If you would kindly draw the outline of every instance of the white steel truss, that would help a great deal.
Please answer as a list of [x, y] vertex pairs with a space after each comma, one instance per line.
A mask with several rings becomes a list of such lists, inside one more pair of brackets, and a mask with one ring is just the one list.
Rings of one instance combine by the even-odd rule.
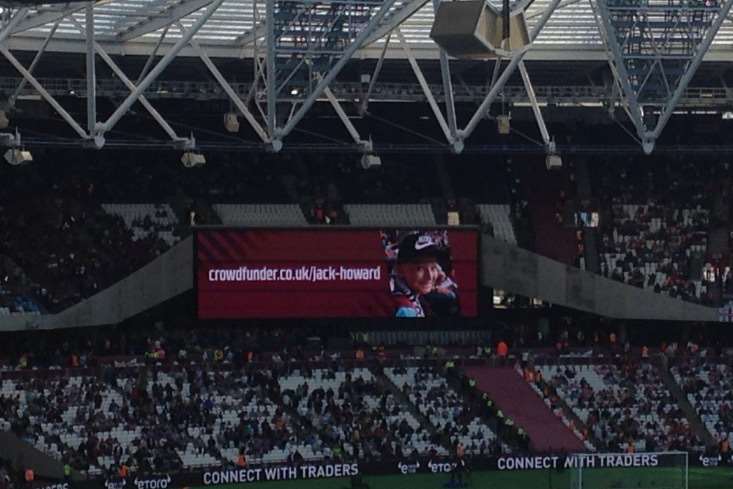
[[[451, 71], [452, 60], [427, 37], [439, 0], [356, 0], [347, 2], [299, 0], [112, 0], [104, 2], [71, 2], [66, 4], [0, 11], [0, 53], [23, 77], [2, 105], [12, 110], [18, 96], [31, 86], [84, 141], [97, 148], [105, 146], [105, 137], [138, 101], [169, 136], [173, 147], [192, 148], [195, 140], [180, 136], [151, 103], [150, 91], [163, 71], [181, 55], [197, 56], [240, 116], [246, 120], [260, 142], [277, 151], [316, 102], [329, 102], [354, 142], [367, 153], [372, 146], [350, 121], [344, 101], [353, 102], [360, 114], [367, 112], [369, 102], [380, 99], [373, 94], [385, 59], [400, 58], [407, 61], [448, 145], [459, 154], [482, 119], [489, 116], [492, 105], [505, 94], [507, 81], [519, 69], [525, 98], [529, 101], [546, 149], [553, 152], [554, 145], [544, 121], [538, 100], [545, 95], [533, 86], [524, 59], [551, 57], [570, 59], [604, 56], [604, 42], [613, 57], [615, 48], [608, 41], [611, 26], [595, 20], [602, 17], [588, 0], [526, 0], [514, 2], [512, 9], [523, 9], [530, 28], [530, 45], [494, 62], [494, 71], [485, 88], [470, 91], [479, 106], [463, 126], [456, 115], [456, 102], [465, 101]], [[86, 62], [86, 124], [79, 123], [33, 73], [42, 57], [57, 50], [84, 53]], [[712, 33], [703, 39], [691, 60], [692, 68], [669, 93], [669, 109], [662, 109], [658, 125], [644, 133], [645, 141], [658, 137], [676, 104], [688, 96], [687, 83], [705, 55], [728, 57], [733, 30], [725, 21], [733, 0], [722, 0], [719, 18], [714, 18]], [[351, 59], [355, 57], [378, 57], [377, 65], [357, 100], [343, 97], [337, 76]], [[127, 93], [108, 118], [99, 121], [96, 104], [101, 88], [94, 64], [99, 57], [112, 70]], [[224, 56], [236, 59], [251, 57], [254, 61], [254, 81], [242, 93], [242, 85], [229, 82], [211, 58]], [[640, 124], [643, 109], [630, 90], [631, 77], [619, 63], [611, 63], [632, 121]], [[149, 55], [141, 74], [125, 74], [113, 57], [127, 53]], [[431, 86], [419, 64], [424, 57], [440, 60], [441, 86]], [[37, 52], [31, 64], [25, 68], [12, 51], [31, 48]], [[608, 0], [591, 0], [605, 4]]]

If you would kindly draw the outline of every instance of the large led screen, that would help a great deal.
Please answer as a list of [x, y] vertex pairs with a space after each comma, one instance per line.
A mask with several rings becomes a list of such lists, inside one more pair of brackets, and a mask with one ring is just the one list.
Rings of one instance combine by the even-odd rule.
[[251, 318], [402, 317], [418, 318], [455, 316], [472, 317], [477, 316], [477, 274], [478, 234], [475, 229], [350, 229], [346, 228], [276, 229], [199, 229], [196, 233], [196, 281], [199, 319]]

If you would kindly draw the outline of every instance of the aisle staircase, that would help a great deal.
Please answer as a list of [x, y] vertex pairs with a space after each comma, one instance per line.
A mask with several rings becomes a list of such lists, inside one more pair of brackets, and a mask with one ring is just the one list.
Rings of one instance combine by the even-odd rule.
[[530, 447], [536, 452], [582, 452], [586, 450], [582, 441], [567, 427], [550, 410], [518, 373], [511, 367], [482, 367], [465, 368], [467, 375], [475, 380], [479, 389], [487, 393], [503, 413], [526, 432], [530, 439]]

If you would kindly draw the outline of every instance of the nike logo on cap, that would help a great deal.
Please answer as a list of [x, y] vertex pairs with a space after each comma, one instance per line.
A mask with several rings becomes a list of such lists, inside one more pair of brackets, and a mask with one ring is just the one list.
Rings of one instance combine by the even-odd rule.
[[434, 243], [432, 239], [428, 236], [420, 236], [416, 241], [414, 246], [417, 251], [421, 250], [431, 246], [435, 244]]

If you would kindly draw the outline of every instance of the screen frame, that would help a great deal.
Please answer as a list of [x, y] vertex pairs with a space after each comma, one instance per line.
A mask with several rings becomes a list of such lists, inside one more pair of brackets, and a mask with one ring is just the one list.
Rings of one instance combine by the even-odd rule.
[[[196, 321], [205, 321], [209, 322], [237, 320], [241, 321], [292, 320], [292, 318], [276, 317], [243, 317], [235, 319], [229, 318], [201, 318], [199, 312], [198, 263], [198, 232], [211, 230], [256, 231], [296, 231], [320, 229], [329, 230], [356, 231], [394, 229], [439, 230], [474, 231], [476, 235], [476, 281], [475, 286], [477, 306], [476, 315], [468, 317], [458, 316], [462, 319], [473, 320], [481, 318], [480, 296], [481, 280], [481, 257], [482, 227], [478, 225], [459, 225], [455, 226], [445, 225], [417, 226], [410, 225], [394, 226], [362, 226], [317, 224], [313, 225], [297, 226], [290, 225], [286, 226], [266, 226], [226, 225], [211, 224], [191, 226], [193, 240], [192, 270], [193, 276], [194, 304], [194, 313]], [[371, 319], [403, 322], [408, 321], [431, 321], [431, 318], [406, 318], [361, 316], [341, 317], [330, 317], [329, 316], [300, 318], [306, 320], [332, 320]]]

